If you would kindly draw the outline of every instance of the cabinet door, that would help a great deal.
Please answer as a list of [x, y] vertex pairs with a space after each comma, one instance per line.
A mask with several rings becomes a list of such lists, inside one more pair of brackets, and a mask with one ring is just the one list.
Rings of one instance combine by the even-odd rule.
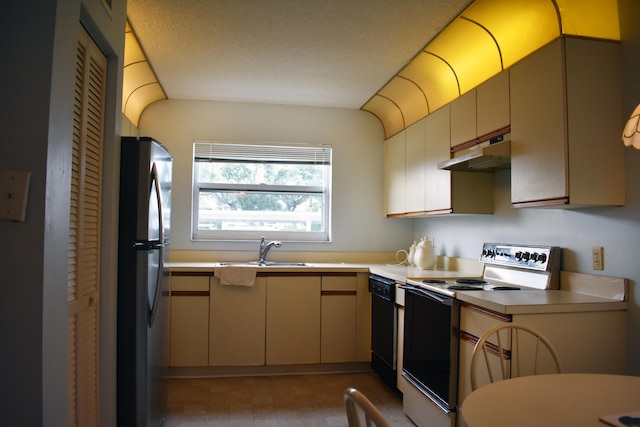
[[421, 212], [425, 210], [425, 129], [424, 125], [425, 120], [424, 118], [406, 129], [405, 174], [406, 183], [405, 206], [406, 212]]
[[210, 310], [211, 314], [210, 337], [209, 366], [256, 366], [265, 364], [265, 316], [266, 294], [266, 277], [258, 276], [253, 286], [229, 286], [221, 285], [219, 278], [211, 278], [211, 293]]
[[450, 144], [452, 148], [460, 144], [468, 142], [476, 139], [476, 90], [474, 89], [451, 102], [450, 106], [451, 123], [450, 130], [451, 135]]
[[405, 203], [405, 181], [405, 155], [406, 151], [405, 144], [405, 130], [385, 141], [385, 187], [386, 215], [398, 214], [402, 214], [406, 212]]
[[208, 366], [209, 339], [209, 275], [180, 275], [180, 273], [171, 273], [170, 328], [170, 365], [175, 367], [184, 366]]
[[353, 362], [357, 360], [356, 353], [357, 299], [357, 275], [355, 273], [345, 275], [339, 274], [322, 276], [321, 321], [321, 363]]
[[[460, 314], [460, 328], [461, 332], [460, 336], [459, 355], [458, 400], [458, 404], [461, 405], [463, 401], [471, 392], [470, 369], [472, 356], [474, 347], [477, 342], [479, 337], [488, 329], [500, 323], [510, 322], [511, 318], [507, 315], [503, 315], [475, 306], [465, 304], [461, 307]], [[491, 367], [493, 372], [498, 372], [500, 368], [500, 361], [496, 355], [491, 355], [489, 361]], [[486, 369], [478, 369], [479, 381], [480, 384], [485, 384], [489, 382], [489, 378], [486, 374]], [[486, 363], [482, 358], [479, 363]]]
[[623, 124], [621, 77], [621, 63], [620, 44], [611, 42], [568, 38], [564, 41], [566, 45], [566, 58], [568, 114], [569, 192], [569, 202], [573, 205], [625, 205], [625, 165], [624, 157], [625, 147], [620, 142], [620, 135]]
[[450, 158], [450, 117], [449, 104], [441, 109], [437, 110], [425, 118], [425, 210], [430, 211], [434, 211], [447, 210], [451, 209], [451, 171], [443, 170], [438, 169], [437, 164]]
[[266, 344], [266, 365], [274, 365], [320, 363], [321, 276], [295, 276], [270, 274], [267, 279]]
[[563, 56], [561, 40], [557, 40], [514, 65], [510, 70], [511, 90], [511, 203], [516, 203], [568, 198], [567, 166], [568, 168], [565, 122], [566, 115], [564, 98], [565, 94], [564, 81]]
[[480, 85], [476, 89], [476, 99], [477, 107], [476, 111], [477, 121], [477, 136], [482, 139], [483, 136], [493, 133], [498, 130], [507, 128], [510, 124], [509, 77], [509, 70], [505, 70]]

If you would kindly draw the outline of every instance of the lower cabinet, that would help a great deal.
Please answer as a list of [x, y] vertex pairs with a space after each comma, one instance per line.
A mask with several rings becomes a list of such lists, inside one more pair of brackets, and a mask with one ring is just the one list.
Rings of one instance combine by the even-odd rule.
[[176, 367], [199, 366], [208, 366], [209, 350], [209, 282], [210, 274], [204, 273], [178, 273], [171, 273], [170, 284], [171, 288], [170, 311], [170, 366]]
[[266, 365], [304, 364], [320, 363], [321, 275], [285, 275], [269, 274], [267, 278], [266, 321]]
[[[516, 322], [528, 325], [541, 332], [552, 344], [558, 353], [563, 373], [576, 373], [585, 372], [609, 374], [624, 374], [626, 364], [626, 310], [553, 313], [530, 313], [503, 315], [474, 305], [463, 303], [461, 310], [460, 324], [461, 336], [459, 355], [458, 405], [462, 405], [463, 400], [471, 393], [470, 378], [470, 367], [471, 357], [475, 343], [485, 330], [499, 322]], [[491, 356], [491, 362], [497, 367], [500, 361], [497, 356]], [[541, 372], [546, 372], [550, 367], [541, 366]], [[480, 378], [480, 383], [485, 383], [489, 378]]]
[[221, 285], [219, 278], [211, 277], [210, 319], [209, 338], [209, 356], [208, 365], [213, 366], [256, 366], [265, 364], [265, 320], [267, 280], [266, 276], [257, 276], [253, 286], [229, 286]]
[[370, 294], [368, 290], [368, 274], [352, 272], [294, 273], [288, 272], [258, 273], [253, 286], [225, 286], [209, 272], [179, 272], [171, 272], [170, 333], [170, 367], [216, 366], [251, 366], [359, 362], [370, 361]]
[[333, 275], [323, 275], [321, 287], [321, 363], [351, 362], [357, 360], [357, 342], [356, 337], [357, 315], [357, 273], [337, 273]]

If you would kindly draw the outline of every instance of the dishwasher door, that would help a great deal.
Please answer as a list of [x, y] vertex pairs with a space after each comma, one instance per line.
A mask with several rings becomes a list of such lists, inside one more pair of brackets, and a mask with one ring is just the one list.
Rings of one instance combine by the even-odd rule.
[[372, 369], [393, 389], [397, 391], [397, 309], [393, 300], [395, 299], [395, 281], [375, 276], [370, 276], [369, 283], [369, 288], [372, 293], [372, 297], [371, 358], [371, 363]]

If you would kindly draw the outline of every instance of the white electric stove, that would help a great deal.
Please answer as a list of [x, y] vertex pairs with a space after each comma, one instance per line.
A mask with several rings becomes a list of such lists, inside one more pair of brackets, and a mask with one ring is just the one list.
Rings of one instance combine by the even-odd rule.
[[531, 290], [537, 290], [558, 289], [561, 253], [561, 248], [552, 246], [521, 245], [516, 244], [484, 243], [479, 260], [486, 265], [482, 279], [421, 279], [411, 278], [407, 279], [407, 285], [429, 290], [452, 297], [456, 296], [457, 291], [495, 291], [513, 292]]

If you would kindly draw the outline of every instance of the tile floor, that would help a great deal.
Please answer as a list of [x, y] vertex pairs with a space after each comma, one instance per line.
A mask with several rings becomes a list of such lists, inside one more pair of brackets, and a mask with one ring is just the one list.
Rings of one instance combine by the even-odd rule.
[[236, 427], [244, 426], [271, 427], [285, 427], [348, 426], [341, 393], [348, 387], [355, 387], [366, 395], [381, 411], [392, 426], [415, 426], [403, 412], [401, 398], [393, 392], [372, 372], [346, 373], [226, 377], [204, 378], [170, 378], [169, 383], [169, 402], [165, 427], [198, 427], [211, 426]]

